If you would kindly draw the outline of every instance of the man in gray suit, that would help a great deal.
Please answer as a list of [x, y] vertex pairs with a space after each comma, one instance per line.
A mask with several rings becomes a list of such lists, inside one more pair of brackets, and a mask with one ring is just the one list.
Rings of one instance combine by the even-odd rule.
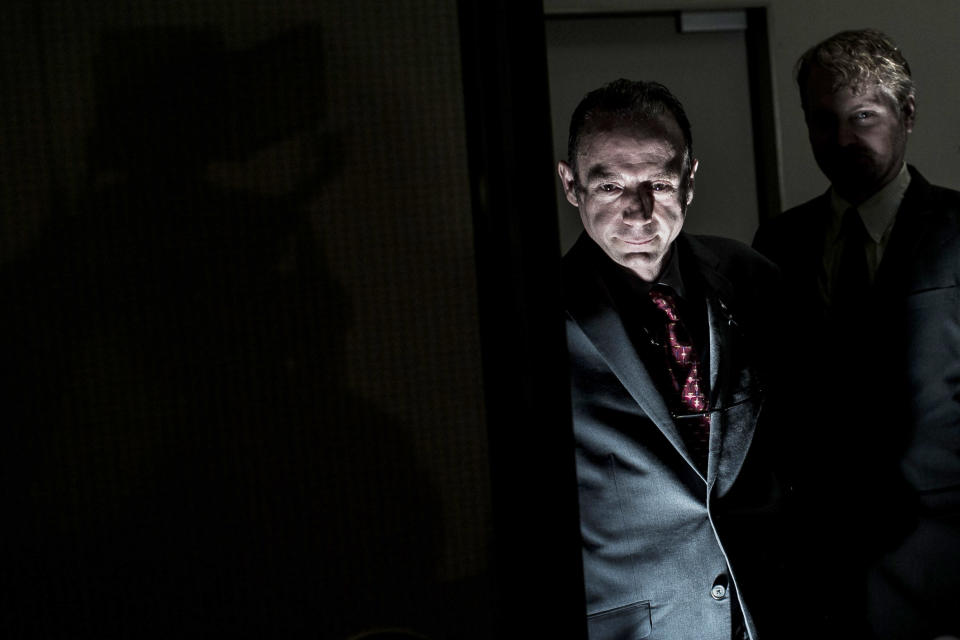
[[568, 202], [578, 208], [585, 231], [563, 261], [588, 627], [591, 639], [727, 640], [787, 637], [773, 630], [778, 615], [764, 601], [777, 587], [771, 579], [783, 565], [771, 547], [778, 515], [776, 484], [765, 451], [764, 427], [757, 425], [765, 395], [764, 334], [778, 276], [776, 268], [749, 248], [730, 239], [690, 236], [680, 231], [693, 196], [697, 161], [693, 155], [690, 125], [679, 101], [662, 84], [619, 80], [588, 94], [572, 114], [567, 158], [558, 168]]
[[960, 229], [960, 192], [931, 185], [905, 159], [907, 142], [916, 120], [916, 95], [908, 62], [889, 37], [872, 29], [840, 32], [808, 50], [797, 63], [797, 80], [814, 158], [832, 185], [826, 192], [761, 226], [753, 245], [781, 267], [792, 304], [793, 375], [779, 413], [787, 432], [797, 436], [790, 446], [796, 523], [813, 574], [825, 576], [819, 609], [834, 637], [928, 640], [942, 634], [960, 635], [960, 608], [953, 602], [960, 591]]

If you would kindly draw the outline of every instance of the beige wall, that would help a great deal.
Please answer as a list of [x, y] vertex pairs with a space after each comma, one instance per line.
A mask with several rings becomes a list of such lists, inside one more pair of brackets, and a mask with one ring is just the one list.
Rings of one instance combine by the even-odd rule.
[[960, 84], [956, 76], [956, 60], [960, 59], [960, 4], [954, 0], [920, 0], [913, 2], [894, 0], [775, 0], [764, 3], [739, 3], [720, 0], [544, 0], [545, 12], [594, 11], [658, 11], [725, 9], [766, 6], [776, 98], [782, 186], [781, 199], [785, 208], [796, 205], [825, 189], [827, 184], [813, 161], [792, 76], [793, 63], [807, 47], [840, 30], [867, 27], [883, 30], [897, 41], [910, 63], [918, 89], [918, 120], [908, 151], [908, 161], [916, 165], [932, 182], [960, 189], [960, 120], [956, 116], [960, 101]]

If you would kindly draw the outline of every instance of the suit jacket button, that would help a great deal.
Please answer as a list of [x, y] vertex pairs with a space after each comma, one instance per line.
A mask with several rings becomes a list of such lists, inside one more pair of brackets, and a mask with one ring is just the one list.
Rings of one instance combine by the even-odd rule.
[[723, 585], [719, 585], [719, 584], [712, 587], [710, 594], [715, 600], [723, 600], [726, 596], [726, 589]]

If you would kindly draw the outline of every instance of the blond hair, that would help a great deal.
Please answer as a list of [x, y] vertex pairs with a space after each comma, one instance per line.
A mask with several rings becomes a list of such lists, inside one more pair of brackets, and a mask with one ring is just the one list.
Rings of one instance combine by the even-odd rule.
[[849, 86], [856, 94], [871, 86], [876, 86], [893, 101], [899, 115], [903, 112], [909, 98], [916, 95], [909, 65], [899, 49], [890, 37], [879, 31], [871, 29], [841, 31], [810, 48], [801, 56], [796, 65], [796, 79], [800, 91], [802, 108], [807, 109], [805, 90], [810, 71], [815, 66], [827, 71], [833, 78], [833, 91]]

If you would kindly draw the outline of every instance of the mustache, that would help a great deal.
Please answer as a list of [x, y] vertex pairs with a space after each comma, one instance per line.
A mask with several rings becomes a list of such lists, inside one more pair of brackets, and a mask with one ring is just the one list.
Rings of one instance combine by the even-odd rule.
[[873, 154], [871, 150], [865, 147], [858, 145], [850, 145], [839, 149], [834, 155], [837, 162], [845, 162], [869, 159], [873, 159]]

